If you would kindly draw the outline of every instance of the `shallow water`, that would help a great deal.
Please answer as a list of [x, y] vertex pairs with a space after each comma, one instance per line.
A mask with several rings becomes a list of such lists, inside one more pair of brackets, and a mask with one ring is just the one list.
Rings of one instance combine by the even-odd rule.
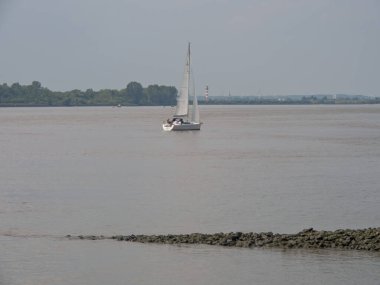
[[0, 108], [0, 284], [248, 284], [375, 284], [380, 278], [380, 257], [379, 253], [335, 251], [240, 249], [192, 246], [141, 245], [111, 241], [70, 241], [60, 238], [67, 234], [103, 234], [221, 232], [240, 231], [294, 233], [308, 227], [323, 229], [379, 227], [380, 183], [380, 106], [376, 105], [344, 106], [201, 106], [201, 116], [205, 123], [199, 132], [162, 132], [160, 123], [171, 114], [173, 109], [158, 107], [114, 108], [109, 107], [73, 108]]

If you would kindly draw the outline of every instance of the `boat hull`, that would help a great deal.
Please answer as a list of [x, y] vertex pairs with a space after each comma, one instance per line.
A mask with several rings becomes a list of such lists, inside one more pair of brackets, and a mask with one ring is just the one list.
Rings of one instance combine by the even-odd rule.
[[187, 131], [196, 130], [200, 130], [201, 126], [201, 123], [186, 123], [175, 125], [177, 124], [168, 124], [166, 123], [162, 125], [164, 131]]

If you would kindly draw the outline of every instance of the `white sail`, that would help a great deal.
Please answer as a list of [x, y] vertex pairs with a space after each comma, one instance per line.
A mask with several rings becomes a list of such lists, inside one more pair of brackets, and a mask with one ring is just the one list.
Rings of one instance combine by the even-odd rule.
[[200, 121], [199, 111], [198, 106], [197, 96], [195, 94], [193, 98], [193, 103], [192, 114], [191, 121], [195, 123], [199, 123]]
[[189, 93], [190, 71], [190, 44], [189, 42], [186, 61], [183, 78], [183, 81], [177, 97], [177, 102], [175, 114], [176, 117], [184, 117], [188, 116], [188, 105]]

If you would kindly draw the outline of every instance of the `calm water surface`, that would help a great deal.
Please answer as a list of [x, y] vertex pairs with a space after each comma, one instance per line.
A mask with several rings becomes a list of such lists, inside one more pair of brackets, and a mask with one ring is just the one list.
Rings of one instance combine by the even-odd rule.
[[380, 227], [380, 105], [339, 106], [201, 106], [202, 119], [205, 123], [200, 132], [162, 132], [160, 123], [172, 113], [172, 109], [159, 107], [115, 108], [2, 108], [0, 114], [0, 284], [254, 284], [380, 284], [380, 254], [363, 252], [294, 250], [238, 249], [198, 246], [174, 246], [121, 243], [110, 241], [68, 241], [61, 237], [67, 234], [103, 234], [221, 232], [240, 231], [295, 233], [307, 227], [322, 229]]

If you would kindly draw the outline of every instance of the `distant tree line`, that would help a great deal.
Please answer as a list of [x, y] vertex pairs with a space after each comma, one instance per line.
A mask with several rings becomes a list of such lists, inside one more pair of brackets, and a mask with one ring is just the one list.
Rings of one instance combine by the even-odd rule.
[[145, 88], [139, 83], [134, 81], [129, 83], [125, 88], [120, 90], [104, 89], [97, 91], [90, 89], [83, 91], [77, 89], [65, 92], [52, 91], [45, 87], [42, 87], [41, 83], [37, 81], [33, 81], [31, 85], [22, 85], [15, 83], [9, 86], [5, 83], [0, 86], [0, 106], [108, 106], [116, 105], [135, 106], [141, 105], [150, 106], [159, 106], [157, 105], [170, 106], [176, 104], [177, 89], [171, 86], [155, 85], [150, 85]]
[[[83, 91], [77, 89], [64, 92], [52, 91], [45, 87], [42, 87], [41, 83], [37, 81], [33, 81], [31, 85], [21, 85], [18, 83], [13, 83], [10, 87], [5, 83], [0, 86], [0, 107], [3, 106], [114, 106], [118, 105], [129, 106], [172, 106], [176, 104], [177, 89], [171, 86], [155, 85], [150, 85], [144, 88], [139, 82], [132, 81], [122, 90], [104, 89], [97, 91], [90, 89]], [[332, 96], [263, 96], [259, 97], [255, 96], [210, 96], [207, 102], [203, 96], [198, 97], [199, 104], [210, 105], [281, 105], [308, 104], [380, 104], [380, 97], [370, 97], [361, 95], [355, 96], [351, 96], [343, 94], [337, 97]]]

